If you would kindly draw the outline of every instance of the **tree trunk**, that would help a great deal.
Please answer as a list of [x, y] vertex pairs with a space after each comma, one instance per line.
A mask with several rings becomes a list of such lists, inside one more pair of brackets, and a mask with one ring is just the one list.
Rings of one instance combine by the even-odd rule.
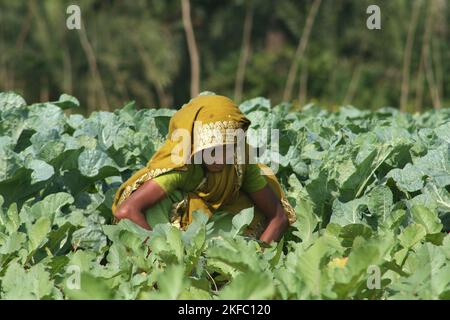
[[248, 59], [250, 53], [251, 43], [251, 34], [253, 22], [253, 17], [254, 7], [252, 1], [247, 5], [243, 31], [242, 44], [239, 61], [238, 68], [236, 76], [234, 94], [234, 98], [237, 104], [242, 100], [243, 85], [245, 76], [245, 72]]
[[358, 65], [355, 68], [353, 72], [347, 92], [344, 98], [343, 104], [346, 105], [352, 104], [358, 85], [361, 73], [361, 66], [358, 61]]
[[307, 92], [308, 72], [308, 64], [307, 59], [304, 59], [301, 69], [299, 87], [299, 92], [298, 96], [299, 106], [301, 107], [306, 103], [307, 97]]
[[190, 58], [191, 68], [191, 97], [194, 97], [198, 95], [200, 91], [200, 65], [199, 56], [192, 24], [191, 19], [190, 0], [181, 0], [182, 8], [182, 19], [187, 41], [189, 54]]
[[71, 61], [70, 50], [66, 47], [65, 46], [62, 53], [63, 55], [63, 68], [64, 72], [63, 77], [63, 84], [64, 92], [67, 93], [72, 94], [73, 89], [72, 84], [72, 65]]
[[431, 56], [430, 55], [430, 47], [431, 31], [433, 26], [433, 22], [435, 14], [434, 2], [430, 2], [426, 20], [424, 40], [424, 57], [423, 55], [424, 63], [425, 75], [428, 83], [429, 91], [433, 106], [434, 109], [440, 109], [441, 105], [440, 98], [437, 86], [436, 87], [434, 76], [432, 63], [430, 63]]
[[81, 28], [78, 33], [81, 45], [88, 61], [90, 71], [93, 79], [96, 84], [100, 98], [101, 104], [109, 110], [110, 109], [105, 91], [99, 70], [95, 54], [93, 49], [88, 39], [86, 32], [84, 23], [82, 22]]
[[85, 79], [86, 86], [87, 96], [86, 115], [89, 116], [92, 112], [96, 111], [96, 107], [98, 102], [97, 100], [97, 96], [95, 88], [95, 79], [91, 76], [87, 76], [86, 74], [86, 81]]
[[433, 58], [436, 68], [435, 67], [436, 73], [436, 89], [438, 93], [442, 94], [444, 91], [444, 79], [443, 70], [444, 70], [442, 62], [441, 45], [440, 39], [437, 36], [436, 38], [432, 37], [432, 46]]
[[419, 113], [422, 109], [423, 97], [424, 86], [423, 85], [423, 72], [424, 66], [423, 57], [423, 53], [422, 51], [420, 58], [420, 62], [419, 67], [416, 78], [416, 90], [415, 107], [415, 111]]
[[446, 12], [448, 12], [447, 3], [445, 0], [437, 1], [436, 16], [436, 27], [433, 32], [432, 41], [432, 46], [433, 58], [436, 68], [436, 85], [437, 89], [441, 96], [444, 95], [444, 72], [445, 68], [443, 67], [442, 58], [442, 36], [445, 42], [447, 38], [448, 39], [447, 35]]
[[417, 25], [422, 1], [421, 0], [417, 0], [414, 2], [412, 15], [408, 30], [407, 39], [404, 51], [403, 60], [402, 80], [401, 93], [400, 106], [400, 110], [404, 112], [407, 108], [408, 100], [409, 89], [410, 75], [409, 71], [410, 71], [411, 60], [412, 50], [414, 42], [415, 33]]
[[290, 101], [291, 97], [296, 75], [299, 63], [302, 58], [308, 43], [313, 24], [322, 0], [314, 0], [314, 1], [308, 14], [304, 28], [295, 53], [294, 58], [291, 64], [288, 75], [283, 95], [283, 101]]

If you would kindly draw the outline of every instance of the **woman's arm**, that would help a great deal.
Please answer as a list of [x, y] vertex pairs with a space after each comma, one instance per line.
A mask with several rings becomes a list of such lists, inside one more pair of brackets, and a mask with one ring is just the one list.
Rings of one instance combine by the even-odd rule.
[[260, 240], [269, 243], [273, 241], [278, 241], [282, 236], [286, 230], [289, 225], [288, 219], [280, 201], [278, 199], [275, 194], [272, 190], [268, 184], [262, 189], [258, 191], [250, 193], [251, 198], [255, 204], [266, 216], [268, 220], [268, 224], [265, 230], [260, 237]]
[[121, 203], [115, 212], [115, 217], [119, 220], [124, 219], [128, 219], [142, 227], [148, 230], [152, 230], [150, 226], [147, 222], [145, 216], [142, 211], [144, 211], [162, 199], [166, 195], [164, 190], [156, 182], [149, 180], [142, 185], [136, 190], [125, 200]]

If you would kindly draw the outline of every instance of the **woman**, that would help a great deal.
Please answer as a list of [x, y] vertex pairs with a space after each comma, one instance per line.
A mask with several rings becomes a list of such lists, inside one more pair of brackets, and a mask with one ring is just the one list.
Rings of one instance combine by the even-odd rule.
[[138, 171], [123, 184], [116, 193], [112, 209], [116, 220], [128, 219], [146, 229], [152, 229], [148, 221], [152, 221], [152, 208], [161, 206], [167, 214], [165, 220], [183, 229], [192, 222], [192, 213], [198, 209], [210, 217], [216, 212], [222, 211], [234, 214], [239, 213], [242, 209], [256, 206], [252, 223], [246, 229], [245, 233], [268, 243], [279, 240], [289, 225], [295, 221], [295, 212], [287, 201], [277, 180], [273, 174], [263, 174], [262, 170], [266, 172], [271, 171], [263, 164], [249, 164], [248, 146], [245, 150], [245, 161], [237, 161], [236, 152], [227, 152], [231, 149], [237, 151], [236, 135], [228, 134], [246, 131], [250, 122], [230, 99], [217, 95], [197, 96], [173, 115], [170, 122], [167, 140], [153, 156], [145, 167]]

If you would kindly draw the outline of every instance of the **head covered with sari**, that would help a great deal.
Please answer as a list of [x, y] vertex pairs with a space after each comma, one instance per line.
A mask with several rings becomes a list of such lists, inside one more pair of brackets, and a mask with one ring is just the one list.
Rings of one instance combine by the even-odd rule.
[[[225, 145], [232, 145], [237, 146], [237, 135], [246, 131], [250, 124], [249, 120], [244, 116], [235, 103], [227, 97], [218, 95], [201, 95], [192, 99], [173, 115], [170, 121], [167, 139], [149, 161], [146, 166], [138, 171], [126, 181], [122, 185], [116, 193], [112, 208], [113, 212], [134, 191], [146, 181], [173, 170], [186, 171], [193, 162], [196, 155], [207, 149]], [[234, 199], [237, 199], [245, 170], [245, 164], [248, 160], [248, 145], [244, 143], [244, 159], [238, 159], [240, 152], [235, 152], [233, 164], [226, 164], [221, 172], [208, 172], [208, 176], [196, 190], [188, 193], [184, 206], [185, 213], [181, 218], [181, 226], [184, 227], [192, 222], [192, 213], [197, 210], [201, 210], [211, 216], [213, 212], [224, 204], [232, 203]], [[283, 193], [279, 187], [279, 196]]]

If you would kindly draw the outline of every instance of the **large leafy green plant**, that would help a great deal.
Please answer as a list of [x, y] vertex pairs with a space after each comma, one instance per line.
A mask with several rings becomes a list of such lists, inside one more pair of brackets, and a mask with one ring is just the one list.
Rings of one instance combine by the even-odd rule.
[[[252, 219], [254, 210], [248, 209], [234, 216], [219, 212], [209, 220], [200, 212], [194, 213], [194, 221], [184, 232], [165, 222], [168, 208], [161, 205], [154, 208], [152, 217], [153, 231], [147, 231], [126, 220], [112, 225], [111, 205], [116, 188], [137, 169], [144, 165], [164, 140], [173, 109], [138, 109], [131, 103], [113, 112], [93, 112], [89, 118], [76, 114], [66, 114], [66, 109], [79, 107], [75, 97], [63, 95], [57, 101], [29, 105], [19, 96], [10, 92], [0, 94], [0, 298], [8, 299], [448, 299], [450, 295], [450, 186], [450, 111], [446, 109], [415, 115], [404, 114], [388, 107], [372, 113], [345, 106], [333, 114], [311, 104], [299, 112], [291, 112], [287, 103], [272, 107], [267, 99], [258, 98], [244, 102], [240, 107], [252, 122], [251, 129], [280, 129], [278, 177], [297, 214], [297, 219], [280, 242], [268, 246], [242, 234]], [[267, 159], [274, 159], [274, 143], [267, 143]]]

